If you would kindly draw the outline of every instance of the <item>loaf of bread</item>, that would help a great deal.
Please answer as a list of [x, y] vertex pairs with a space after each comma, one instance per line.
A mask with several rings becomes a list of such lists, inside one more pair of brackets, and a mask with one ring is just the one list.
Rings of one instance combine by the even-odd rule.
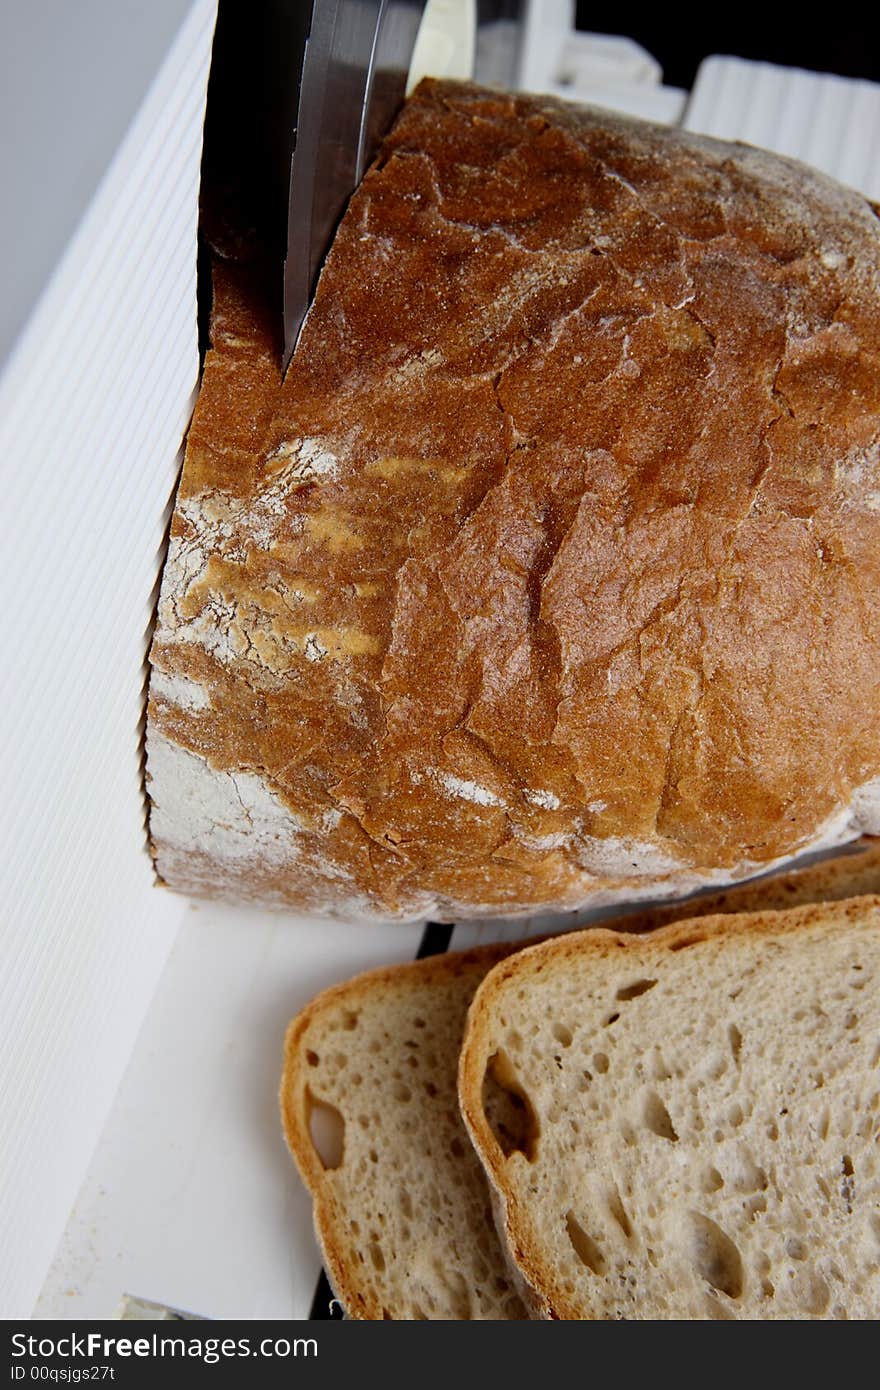
[[152, 840], [159, 877], [176, 889], [362, 918], [445, 918], [577, 907], [719, 886], [880, 825], [880, 221], [863, 198], [794, 163], [759, 152], [550, 100], [427, 81], [409, 101], [344, 216], [286, 380], [280, 381], [274, 291], [256, 266], [217, 261], [212, 339], [175, 510], [152, 656], [147, 748]]
[[[496, 1195], [498, 1224], [533, 1312], [548, 1318], [877, 1318], [880, 1306], [880, 897], [867, 897], [785, 911], [701, 918], [639, 937], [600, 929], [570, 934], [520, 952], [492, 969], [473, 1000], [461, 1056], [460, 1091], [463, 1115]], [[498, 1089], [516, 1095], [528, 1118], [515, 1142], [494, 1127], [486, 1098]]]
[[[493, 945], [372, 971], [323, 992], [292, 1022], [287, 1033], [280, 1101], [287, 1143], [314, 1202], [315, 1227], [331, 1282], [349, 1317], [360, 1319], [517, 1319], [526, 1316], [491, 1216], [488, 1185], [459, 1113], [456, 1082], [467, 1009], [487, 973], [518, 946]], [[671, 915], [759, 911], [880, 891], [880, 842], [825, 863], [728, 890], [703, 901], [656, 909], [610, 924], [618, 929], [647, 930], [670, 920]], [[500, 1089], [488, 1097], [493, 1131], [504, 1130], [511, 1144], [521, 1137], [524, 1108]]]

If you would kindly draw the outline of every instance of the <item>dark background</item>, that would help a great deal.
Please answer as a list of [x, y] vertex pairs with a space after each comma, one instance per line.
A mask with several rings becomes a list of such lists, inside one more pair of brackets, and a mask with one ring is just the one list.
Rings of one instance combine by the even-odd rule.
[[734, 56], [843, 75], [880, 80], [880, 22], [867, 5], [777, 6], [769, 1], [763, 6], [724, 4], [722, 0], [694, 7], [658, 6], [648, 15], [640, 16], [638, 7], [596, 5], [595, 0], [578, 0], [576, 12], [578, 29], [629, 36], [644, 46], [661, 64], [667, 85], [691, 88], [701, 60], [711, 54]]

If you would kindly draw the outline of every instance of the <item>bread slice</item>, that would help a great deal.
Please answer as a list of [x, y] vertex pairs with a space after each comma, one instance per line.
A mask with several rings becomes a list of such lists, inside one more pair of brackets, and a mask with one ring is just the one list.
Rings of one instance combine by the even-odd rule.
[[[460, 1067], [461, 1110], [494, 1190], [498, 1222], [536, 1315], [552, 1318], [872, 1318], [880, 1308], [880, 896], [773, 912], [706, 917], [662, 928], [648, 937], [595, 928], [546, 941], [499, 963], [483, 983], [470, 1010]], [[526, 1120], [515, 1143], [487, 1115], [486, 1094], [499, 1089], [516, 1097]]]
[[[360, 1318], [521, 1318], [525, 1311], [513, 1292], [508, 1266], [490, 1216], [487, 1185], [459, 1115], [456, 1091], [458, 1058], [468, 1005], [487, 972], [523, 943], [460, 952], [371, 972], [320, 994], [289, 1027], [280, 1103], [288, 1144], [315, 1202], [315, 1224], [332, 1284], [350, 1315]], [[639, 913], [618, 925], [642, 930], [680, 914], [780, 906], [880, 889], [880, 841], [872, 841], [857, 852], [704, 899]], [[341, 1153], [329, 1152], [325, 1133], [323, 1161], [310, 1131], [335, 1113], [344, 1132]], [[493, 1123], [515, 1139], [522, 1112], [508, 1101], [507, 1112], [494, 1114]]]
[[515, 947], [492, 946], [372, 971], [322, 993], [289, 1026], [280, 1104], [287, 1142], [314, 1201], [315, 1226], [330, 1281], [349, 1316], [360, 1319], [521, 1319], [526, 1317], [494, 1228], [488, 1188], [459, 1116], [456, 1086], [457, 1062], [468, 1004], [487, 971]]

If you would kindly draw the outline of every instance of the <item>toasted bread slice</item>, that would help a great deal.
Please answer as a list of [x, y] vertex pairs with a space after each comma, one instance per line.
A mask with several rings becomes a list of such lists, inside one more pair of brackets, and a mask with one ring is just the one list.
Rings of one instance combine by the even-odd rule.
[[[880, 1306], [880, 896], [791, 909], [697, 918], [641, 936], [598, 928], [554, 938], [501, 961], [484, 980], [471, 1005], [460, 1065], [461, 1110], [493, 1189], [498, 1225], [535, 1315], [553, 1318], [736, 1318], [877, 1317]], [[515, 1098], [526, 1120], [516, 1141], [494, 1123], [487, 1099], [499, 1090]]]

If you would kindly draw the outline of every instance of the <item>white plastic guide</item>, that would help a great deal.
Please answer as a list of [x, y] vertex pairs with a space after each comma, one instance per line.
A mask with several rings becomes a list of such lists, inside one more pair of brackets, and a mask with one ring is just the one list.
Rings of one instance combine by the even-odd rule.
[[[146, 846], [139, 760], [146, 648], [172, 495], [198, 374], [196, 315], [196, 225], [201, 133], [216, 0], [156, 4], [148, 16], [133, 16], [127, 0], [92, 5], [75, 32], [78, 43], [103, 41], [101, 72], [77, 96], [78, 141], [46, 133], [58, 163], [24, 170], [22, 178], [55, 183], [43, 216], [72, 217], [73, 236], [47, 285], [38, 293], [46, 257], [30, 264], [26, 247], [16, 258], [36, 298], [29, 320], [0, 368], [0, 466], [3, 470], [0, 621], [3, 794], [0, 811], [4, 866], [0, 1035], [0, 1317], [27, 1316], [33, 1306], [186, 907], [155, 888]], [[59, 94], [73, 65], [84, 81], [89, 62], [61, 39], [76, 16], [56, 4], [55, 48], [28, 68], [36, 107], [50, 106], [54, 123], [67, 119], [37, 80], [60, 63]], [[132, 106], [114, 65], [123, 65], [133, 83], [140, 58], [130, 44], [154, 44], [155, 67]], [[20, 112], [14, 136], [39, 154], [40, 110], [30, 128]], [[104, 133], [116, 120], [120, 144], [101, 177]], [[34, 16], [22, 5], [21, 25]]]

